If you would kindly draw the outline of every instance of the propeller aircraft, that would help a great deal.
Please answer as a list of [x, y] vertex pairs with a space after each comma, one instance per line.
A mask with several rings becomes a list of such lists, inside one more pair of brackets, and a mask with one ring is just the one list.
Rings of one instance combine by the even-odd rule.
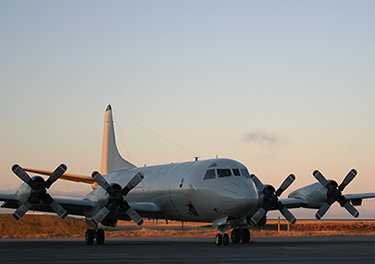
[[[249, 243], [250, 239], [249, 225], [265, 225], [268, 210], [278, 210], [292, 224], [296, 223], [296, 219], [289, 209], [302, 207], [306, 208], [317, 209], [316, 218], [321, 219], [333, 203], [337, 202], [356, 218], [359, 214], [354, 206], [361, 205], [363, 199], [375, 197], [375, 193], [343, 195], [342, 192], [358, 173], [355, 169], [351, 170], [339, 186], [336, 181], [326, 179], [319, 171], [314, 171], [313, 175], [318, 182], [291, 192], [287, 198], [279, 199], [280, 195], [293, 183], [296, 177], [290, 173], [277, 190], [271, 185], [264, 185], [254, 173], [250, 175], [245, 165], [235, 160], [219, 158], [145, 167], [137, 167], [122, 157], [117, 149], [112, 115], [112, 107], [108, 105], [105, 114], [101, 167], [101, 172], [94, 171], [90, 177], [66, 173], [67, 166], [61, 163], [54, 172], [25, 168], [15, 164], [11, 170], [24, 182], [14, 194], [0, 194], [0, 201], [4, 201], [1, 207], [17, 209], [12, 216], [18, 221], [29, 210], [55, 213], [64, 219], [70, 214], [85, 217], [88, 228], [85, 235], [85, 243], [91, 245], [95, 242], [100, 245], [105, 243], [105, 234], [101, 226], [116, 227], [118, 220], [131, 220], [142, 226], [143, 218], [212, 223], [213, 228], [218, 230], [215, 240], [216, 245], [228, 245], [231, 239], [232, 243]], [[62, 179], [92, 185], [93, 190], [82, 199], [53, 198], [47, 191], [57, 179]], [[28, 172], [50, 177], [46, 180], [40, 176], [29, 177]], [[229, 240], [228, 230], [232, 230]]]

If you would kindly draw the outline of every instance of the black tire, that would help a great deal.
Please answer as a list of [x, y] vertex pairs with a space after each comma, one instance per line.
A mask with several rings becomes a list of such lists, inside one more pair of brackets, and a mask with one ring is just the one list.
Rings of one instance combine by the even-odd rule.
[[247, 228], [243, 228], [245, 229], [242, 229], [241, 234], [241, 239], [242, 243], [245, 243], [246, 244], [250, 242], [250, 233], [248, 229]]
[[229, 245], [229, 235], [225, 233], [223, 237], [223, 245], [225, 246]]
[[103, 245], [105, 241], [105, 234], [103, 230], [104, 229], [98, 229], [96, 233], [96, 241], [98, 245]]
[[240, 231], [239, 229], [233, 229], [231, 233], [231, 239], [232, 243], [236, 244], [239, 243], [241, 238]]
[[85, 234], [85, 241], [86, 245], [92, 245], [94, 241], [95, 234], [94, 230], [90, 229], [87, 229], [86, 233]]
[[223, 241], [223, 237], [220, 233], [216, 235], [215, 239], [215, 243], [217, 246], [221, 246]]

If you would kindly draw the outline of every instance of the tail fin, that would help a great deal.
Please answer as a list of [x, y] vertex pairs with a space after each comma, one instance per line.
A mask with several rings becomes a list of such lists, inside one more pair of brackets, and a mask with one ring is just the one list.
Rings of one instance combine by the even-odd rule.
[[101, 168], [101, 172], [104, 176], [109, 173], [123, 169], [129, 169], [137, 167], [124, 159], [122, 157], [118, 151], [116, 144], [112, 114], [112, 109], [110, 105], [108, 105], [105, 115], [104, 129], [103, 140], [102, 151]]

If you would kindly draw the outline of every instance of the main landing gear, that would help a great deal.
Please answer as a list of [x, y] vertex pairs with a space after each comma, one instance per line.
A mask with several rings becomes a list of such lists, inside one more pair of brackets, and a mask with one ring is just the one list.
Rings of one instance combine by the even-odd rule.
[[[246, 228], [235, 228], [237, 229], [233, 229], [231, 233], [231, 239], [232, 243], [236, 244], [241, 242], [245, 244], [249, 243], [250, 241], [250, 233], [248, 229]], [[222, 245], [227, 246], [229, 243], [229, 238], [228, 234], [225, 233], [225, 231], [221, 231], [223, 232], [217, 234], [215, 238], [215, 243], [217, 246], [221, 246]]]
[[99, 229], [95, 230], [91, 229], [87, 229], [86, 233], [85, 234], [85, 241], [86, 245], [92, 245], [94, 241], [95, 238], [98, 245], [103, 245], [105, 241], [105, 234], [103, 229]]

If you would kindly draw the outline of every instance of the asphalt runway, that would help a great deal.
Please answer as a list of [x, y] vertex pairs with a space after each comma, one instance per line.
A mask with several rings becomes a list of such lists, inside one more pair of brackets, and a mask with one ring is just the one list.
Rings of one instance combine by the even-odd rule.
[[226, 246], [216, 246], [213, 238], [133, 238], [107, 239], [105, 244], [101, 246], [96, 245], [88, 246], [84, 244], [83, 239], [0, 239], [0, 263], [7, 263], [142, 263], [277, 263], [375, 263], [375, 236], [334, 236], [330, 237], [299, 237], [253, 238], [254, 243], [244, 244], [230, 244]]

